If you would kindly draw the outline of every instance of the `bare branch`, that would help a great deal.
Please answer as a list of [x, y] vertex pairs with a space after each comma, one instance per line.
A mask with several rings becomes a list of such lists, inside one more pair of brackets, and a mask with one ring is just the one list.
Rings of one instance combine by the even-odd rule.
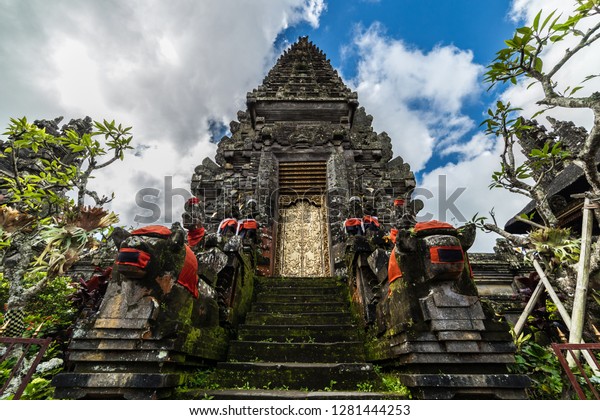
[[527, 224], [531, 225], [533, 227], [540, 229], [545, 229], [546, 227], [546, 226], [536, 223], [528, 219], [524, 218], [520, 216], [516, 216], [515, 219]]
[[496, 233], [501, 236], [505, 238], [515, 245], [520, 246], [526, 246], [530, 244], [529, 239], [521, 236], [509, 233], [497, 226], [497, 225], [487, 223], [482, 226], [488, 230]]

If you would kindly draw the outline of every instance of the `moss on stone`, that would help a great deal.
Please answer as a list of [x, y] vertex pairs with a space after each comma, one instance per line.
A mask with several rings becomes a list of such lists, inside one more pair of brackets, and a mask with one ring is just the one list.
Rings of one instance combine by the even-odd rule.
[[187, 334], [182, 345], [182, 351], [200, 358], [210, 360], [221, 361], [226, 359], [229, 339], [229, 333], [222, 327], [211, 327], [209, 328], [191, 328]]

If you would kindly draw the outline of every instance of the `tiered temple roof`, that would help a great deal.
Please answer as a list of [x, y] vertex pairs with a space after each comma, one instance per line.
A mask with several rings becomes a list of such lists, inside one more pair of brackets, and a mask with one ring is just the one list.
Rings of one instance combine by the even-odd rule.
[[271, 99], [282, 100], [341, 100], [356, 99], [356, 95], [346, 86], [323, 52], [305, 37], [302, 37], [281, 55], [274, 67], [270, 70], [260, 86], [248, 95], [248, 99], [267, 100]]

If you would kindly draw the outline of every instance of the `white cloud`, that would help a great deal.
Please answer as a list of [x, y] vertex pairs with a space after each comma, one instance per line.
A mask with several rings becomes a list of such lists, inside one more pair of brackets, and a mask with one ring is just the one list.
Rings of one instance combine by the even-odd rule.
[[[418, 215], [422, 217], [429, 213], [432, 218], [439, 220], [444, 220], [457, 226], [461, 225], [470, 220], [476, 215], [488, 217], [491, 224], [492, 221], [489, 212], [493, 210], [498, 223], [501, 227], [531, 200], [523, 196], [511, 193], [503, 189], [489, 189], [492, 173], [500, 169], [499, 156], [501, 149], [501, 143], [494, 144], [491, 139], [487, 138], [481, 134], [477, 134], [463, 147], [457, 147], [457, 151], [462, 152], [466, 158], [456, 164], [448, 164], [425, 174], [419, 187], [426, 191], [431, 192], [431, 196], [427, 196], [421, 192], [420, 198], [425, 202], [425, 208]], [[471, 249], [472, 252], [491, 252], [498, 236], [492, 233], [486, 233], [479, 231], [475, 243]], [[453, 210], [450, 204], [456, 205]]]
[[194, 168], [207, 156], [214, 157], [215, 146], [209, 142], [208, 121], [213, 120], [228, 123], [239, 109], [245, 108], [245, 94], [259, 84], [279, 53], [273, 49], [276, 36], [290, 26], [303, 22], [318, 28], [320, 15], [326, 8], [323, 0], [248, 1], [226, 0], [184, 0], [169, 2], [154, 0], [57, 1], [33, 0], [25, 1], [3, 0], [0, 18], [0, 90], [4, 99], [0, 102], [0, 122], [7, 123], [10, 117], [25, 115], [32, 119], [65, 116], [66, 120], [90, 115], [94, 119], [113, 119], [133, 127], [135, 144], [149, 146], [142, 156], [128, 155], [125, 161], [100, 172], [93, 184], [104, 194], [116, 193], [113, 209], [121, 214], [123, 223], [133, 224], [131, 217], [139, 211], [135, 203], [135, 192], [144, 187], [163, 189], [164, 176], [173, 176], [174, 187], [188, 189]]
[[[586, 76], [593, 74], [598, 74], [600, 51], [600, 43], [596, 43], [581, 50], [555, 75], [554, 79], [557, 83], [556, 91], [560, 93], [566, 89], [581, 85]], [[514, 20], [521, 20], [520, 24], [531, 24], [539, 11], [543, 9], [542, 22], [552, 11], [556, 10], [555, 17], [562, 13], [562, 20], [573, 13], [573, 2], [561, 0], [514, 0], [512, 7], [512, 16]], [[532, 80], [526, 80], [517, 85], [508, 87], [502, 95], [503, 100], [523, 109], [523, 114], [529, 118], [541, 108], [535, 103], [543, 98], [543, 92], [539, 84], [527, 88]], [[560, 42], [548, 44], [541, 56], [544, 64], [544, 72], [550, 71], [562, 58], [567, 49], [571, 49], [580, 41], [581, 37], [570, 37]], [[545, 114], [561, 120], [573, 121], [577, 125], [590, 129], [593, 116], [591, 110], [557, 108], [549, 111]], [[575, 93], [576, 97], [586, 96], [594, 92], [600, 91], [600, 77], [583, 84], [584, 88]], [[578, 29], [584, 30], [599, 22], [600, 18], [597, 16], [593, 19], [585, 19], [578, 24]], [[540, 123], [546, 123], [545, 117], [538, 118]]]
[[557, 11], [557, 15], [563, 13], [568, 14], [573, 8], [574, 1], [556, 0], [514, 0], [511, 6], [510, 16], [514, 22], [524, 20], [528, 22], [533, 22], [533, 20], [539, 11], [543, 9], [549, 13], [555, 10]]
[[309, 22], [313, 28], [319, 28], [319, 22], [320, 16], [326, 9], [326, 4], [324, 0], [306, 0], [306, 1], [302, 10], [303, 15], [303, 19]]
[[[446, 148], [444, 154], [457, 153], [462, 157], [460, 162], [444, 166], [424, 175], [421, 187], [432, 192], [434, 197], [425, 201], [426, 206], [422, 213], [430, 212], [436, 218], [447, 219], [452, 222], [458, 222], [456, 215], [440, 212], [440, 175], [445, 176], [446, 198], [459, 188], [464, 187], [464, 191], [455, 202], [459, 211], [467, 220], [477, 213], [484, 216], [493, 208], [498, 222], [501, 226], [529, 202], [529, 198], [500, 189], [488, 190], [492, 173], [499, 168], [500, 142], [491, 147], [492, 140], [480, 133], [474, 135], [469, 142], [462, 144], [454, 144]], [[600, 45], [596, 44], [581, 51], [572, 62], [557, 74], [560, 88], [577, 86], [585, 76], [598, 72]], [[545, 9], [544, 17], [554, 9], [565, 12], [564, 16], [568, 16], [572, 3], [560, 0], [516, 0], [513, 5], [511, 18], [531, 23], [540, 9]], [[541, 108], [535, 104], [543, 97], [540, 87], [536, 85], [527, 90], [528, 82], [511, 86], [501, 93], [501, 98], [514, 106], [523, 108], [523, 115], [530, 117]], [[556, 118], [571, 121], [590, 129], [593, 114], [587, 110], [565, 110], [555, 109], [546, 113]], [[572, 47], [577, 40], [571, 39], [548, 47], [542, 57], [545, 69], [551, 68], [562, 56], [566, 48]], [[490, 251], [498, 237], [494, 234], [485, 234], [480, 232], [472, 251]], [[578, 93], [584, 95], [600, 90], [600, 81], [594, 80]], [[518, 159], [524, 159], [519, 154]], [[545, 123], [543, 118], [539, 121]]]
[[441, 153], [443, 155], [449, 155], [455, 153], [459, 155], [464, 159], [469, 160], [481, 155], [492, 150], [494, 146], [490, 138], [482, 133], [476, 133], [471, 139], [471, 140], [465, 143], [456, 143], [444, 149]]
[[463, 51], [454, 46], [436, 46], [433, 50], [426, 52], [412, 48], [401, 41], [386, 37], [381, 26], [376, 23], [366, 30], [359, 32], [355, 39], [355, 44], [359, 54], [358, 73], [353, 83], [362, 105], [375, 116], [374, 125], [377, 131], [386, 131], [392, 138], [394, 151], [410, 163], [414, 170], [420, 170], [431, 156], [435, 148], [452, 144], [473, 126], [473, 122], [461, 112], [463, 105], [480, 91], [479, 78], [483, 70], [480, 65], [473, 63], [473, 54], [469, 51]]

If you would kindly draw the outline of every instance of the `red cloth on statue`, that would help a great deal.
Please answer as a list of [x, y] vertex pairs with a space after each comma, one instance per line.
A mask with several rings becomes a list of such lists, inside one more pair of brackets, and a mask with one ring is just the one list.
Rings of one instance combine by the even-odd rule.
[[169, 237], [172, 233], [170, 229], [164, 226], [158, 225], [150, 225], [132, 231], [130, 235], [139, 236], [162, 236]]
[[185, 257], [184, 264], [179, 275], [177, 282], [189, 291], [194, 297], [194, 298], [198, 298], [199, 294], [198, 289], [198, 277], [197, 273], [198, 269], [198, 262], [195, 255], [189, 246], [185, 245], [186, 256]]
[[417, 232], [425, 230], [436, 229], [448, 229], [455, 230], [455, 229], [451, 224], [434, 220], [430, 221], [417, 223], [414, 228], [414, 232]]
[[392, 283], [393, 282], [399, 278], [401, 278], [403, 275], [395, 255], [395, 248], [394, 248], [391, 253], [390, 258], [388, 264], [388, 283]]
[[190, 229], [188, 232], [188, 243], [190, 247], [194, 247], [195, 246], [200, 242], [201, 242], [205, 235], [205, 230], [204, 226], [196, 229]]
[[236, 235], [238, 235], [241, 231], [248, 230], [257, 230], [259, 226], [257, 221], [254, 219], [243, 219], [239, 221], [236, 230]]
[[232, 218], [228, 218], [223, 220], [222, 220], [219, 225], [217, 231], [218, 234], [221, 234], [225, 229], [229, 227], [233, 227], [235, 232], [237, 229], [238, 223], [236, 219]]
[[367, 224], [372, 224], [377, 227], [380, 227], [380, 225], [377, 217], [369, 215], [365, 215], [363, 218], [364, 223]]
[[137, 267], [143, 269], [147, 266], [151, 259], [150, 254], [135, 248], [120, 248], [117, 256], [116, 263], [118, 265], [127, 265]]

